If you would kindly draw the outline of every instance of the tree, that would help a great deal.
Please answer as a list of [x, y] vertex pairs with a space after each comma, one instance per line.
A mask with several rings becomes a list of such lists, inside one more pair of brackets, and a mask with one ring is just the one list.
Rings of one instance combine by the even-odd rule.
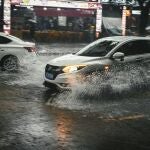
[[141, 11], [140, 21], [139, 28], [139, 34], [141, 35], [145, 35], [146, 33], [146, 27], [148, 22], [150, 9], [150, 0], [137, 0], [139, 4]]
[[[121, 2], [126, 4], [127, 5], [131, 5], [129, 6], [135, 5], [133, 4], [137, 1], [139, 5], [141, 11], [140, 20], [139, 27], [138, 31], [140, 35], [145, 35], [146, 33], [146, 27], [148, 23], [150, 8], [150, 0], [119, 0]], [[117, 5], [118, 1], [118, 0], [109, 0], [109, 3], [116, 3]]]

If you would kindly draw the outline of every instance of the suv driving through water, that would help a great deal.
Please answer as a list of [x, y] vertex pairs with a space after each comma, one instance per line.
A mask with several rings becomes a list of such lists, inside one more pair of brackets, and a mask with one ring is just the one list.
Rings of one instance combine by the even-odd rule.
[[85, 81], [87, 76], [98, 73], [103, 74], [107, 74], [112, 70], [117, 72], [125, 68], [125, 65], [128, 69], [128, 66], [131, 70], [133, 65], [144, 67], [148, 70], [147, 66], [149, 65], [150, 61], [150, 38], [148, 37], [125, 36], [115, 36], [111, 37], [107, 37], [99, 39], [86, 46], [78, 52], [77, 53], [69, 54], [56, 58], [52, 60], [46, 65], [45, 70], [45, 79], [44, 84], [46, 87], [50, 87], [52, 88], [56, 87], [64, 89], [71, 89], [71, 87], [75, 85], [78, 81], [81, 82]]

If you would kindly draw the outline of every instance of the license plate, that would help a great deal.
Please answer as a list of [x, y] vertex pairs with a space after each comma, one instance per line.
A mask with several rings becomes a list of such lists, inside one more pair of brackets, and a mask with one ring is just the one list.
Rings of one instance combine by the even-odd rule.
[[54, 77], [54, 75], [50, 73], [46, 73], [46, 76], [47, 78], [52, 80]]

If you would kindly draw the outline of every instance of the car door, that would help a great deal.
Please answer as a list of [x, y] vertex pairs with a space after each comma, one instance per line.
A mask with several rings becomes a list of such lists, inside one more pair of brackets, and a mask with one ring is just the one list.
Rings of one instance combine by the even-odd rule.
[[116, 59], [115, 62], [116, 63], [127, 65], [131, 65], [132, 64], [137, 65], [141, 64], [141, 65], [146, 62], [149, 62], [150, 60], [150, 41], [148, 40], [136, 40], [132, 41], [129, 41], [120, 46], [115, 52], [120, 52], [124, 53], [124, 59], [122, 60]]

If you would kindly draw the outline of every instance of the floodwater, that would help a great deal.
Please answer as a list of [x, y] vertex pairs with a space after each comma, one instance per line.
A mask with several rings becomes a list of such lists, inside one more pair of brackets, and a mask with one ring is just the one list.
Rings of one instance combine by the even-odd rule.
[[[141, 150], [150, 149], [150, 99], [149, 86], [143, 86], [141, 82], [141, 78], [132, 73], [122, 72], [110, 80], [106, 86], [100, 81], [98, 76], [94, 78], [91, 83], [77, 84], [70, 93], [70, 91], [62, 92], [58, 94], [54, 93], [42, 85], [43, 81], [44, 71], [45, 66], [48, 61], [54, 58], [68, 53], [72, 53], [77, 51], [85, 45], [84, 43], [73, 44], [53, 43], [51, 44], [38, 44], [39, 49], [37, 57], [32, 60], [29, 59], [21, 68], [18, 72], [12, 73], [4, 72], [0, 72], [0, 149], [5, 150], [52, 150], [106, 150], [128, 150], [139, 149]], [[133, 86], [132, 82], [138, 83], [138, 87]]]

